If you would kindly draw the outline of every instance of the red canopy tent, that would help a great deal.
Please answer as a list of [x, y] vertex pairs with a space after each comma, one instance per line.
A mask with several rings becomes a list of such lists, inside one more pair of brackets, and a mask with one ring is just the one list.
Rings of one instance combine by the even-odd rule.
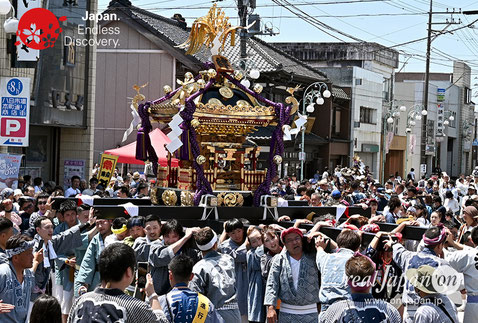
[[[166, 157], [168, 153], [164, 146], [166, 144], [170, 143], [171, 140], [159, 129], [157, 128], [149, 133], [152, 145], [154, 148], [158, 157], [158, 163], [162, 166], [167, 166], [168, 161]], [[117, 163], [136, 164], [144, 164], [144, 162], [136, 159], [136, 141], [124, 146], [114, 149], [107, 150], [103, 153], [119, 156]], [[172, 157], [171, 162], [171, 166], [176, 167], [178, 166], [178, 159]]]

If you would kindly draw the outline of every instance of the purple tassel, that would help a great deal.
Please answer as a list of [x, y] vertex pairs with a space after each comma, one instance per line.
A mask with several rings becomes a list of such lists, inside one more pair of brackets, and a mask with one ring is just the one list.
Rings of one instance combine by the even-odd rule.
[[144, 161], [147, 160], [147, 156], [146, 139], [146, 135], [144, 132], [144, 128], [140, 128], [137, 133], [136, 150], [136, 159]]

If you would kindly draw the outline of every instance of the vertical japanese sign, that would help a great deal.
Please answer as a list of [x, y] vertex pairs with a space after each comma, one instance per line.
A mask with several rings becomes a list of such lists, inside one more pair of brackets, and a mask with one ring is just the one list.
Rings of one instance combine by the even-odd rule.
[[13, 77], [9, 78], [3, 76], [0, 80], [0, 97], [1, 101], [0, 114], [0, 145], [5, 146], [18, 146], [27, 147], [29, 144], [29, 123], [30, 101], [30, 78]]
[[0, 154], [0, 191], [5, 188], [9, 188], [16, 189], [18, 182], [19, 171], [22, 158], [22, 155]]
[[100, 170], [98, 174], [98, 178], [99, 184], [106, 188], [108, 187], [110, 181], [116, 167], [117, 159], [118, 161], [118, 156], [111, 155], [107, 154], [102, 154], [101, 159], [101, 161]]
[[71, 186], [71, 177], [75, 175], [81, 177], [79, 178], [84, 178], [85, 174], [85, 160], [65, 160], [64, 163], [64, 187], [66, 188]]
[[436, 134], [438, 138], [439, 137], [444, 136], [444, 127], [445, 127], [443, 123], [444, 121], [444, 108], [442, 104], [438, 104], [437, 107], [437, 130]]
[[[39, 57], [39, 49], [34, 49], [27, 46], [21, 41], [20, 37], [17, 33], [17, 42], [20, 42], [17, 46], [17, 61], [38, 61]], [[17, 19], [20, 20], [23, 15], [29, 10], [37, 8], [41, 8], [41, 0], [30, 0], [28, 1], [17, 1]], [[35, 35], [37, 39], [40, 37], [40, 29], [35, 28], [40, 24], [30, 24], [30, 37], [29, 41], [35, 41]], [[22, 32], [22, 30], [19, 31]]]

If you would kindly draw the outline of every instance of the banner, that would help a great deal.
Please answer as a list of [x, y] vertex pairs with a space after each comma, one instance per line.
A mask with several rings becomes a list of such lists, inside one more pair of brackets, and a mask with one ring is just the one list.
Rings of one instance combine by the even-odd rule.
[[106, 154], [102, 154], [101, 159], [100, 170], [98, 174], [98, 178], [99, 184], [103, 186], [103, 188], [107, 188], [116, 167], [117, 161], [119, 156], [117, 156]]
[[[31, 61], [35, 62], [39, 60], [39, 49], [35, 49], [25, 45], [22, 41], [20, 34], [24, 31], [19, 29], [16, 37], [17, 61]], [[38, 17], [37, 21], [27, 24], [30, 28], [30, 36], [26, 38], [31, 42], [37, 43], [41, 42], [41, 38], [46, 37], [47, 29], [40, 27], [44, 21], [45, 21], [46, 17]], [[31, 0], [27, 1], [17, 1], [17, 19], [20, 21], [23, 15], [29, 10], [42, 7], [41, 0]], [[41, 36], [42, 31], [46, 34]]]
[[85, 160], [65, 160], [64, 163], [64, 188], [66, 189], [71, 186], [71, 177], [76, 175], [80, 177], [80, 179], [84, 179], [85, 177]]
[[0, 154], [0, 191], [6, 188], [10, 188], [15, 189], [17, 188], [20, 166], [22, 158], [22, 155]]
[[388, 154], [389, 150], [393, 140], [394, 134], [393, 132], [388, 132], [387, 135], [385, 145], [385, 154]]
[[415, 153], [416, 141], [416, 135], [414, 134], [410, 134], [410, 138], [409, 147], [410, 154], [414, 154]]

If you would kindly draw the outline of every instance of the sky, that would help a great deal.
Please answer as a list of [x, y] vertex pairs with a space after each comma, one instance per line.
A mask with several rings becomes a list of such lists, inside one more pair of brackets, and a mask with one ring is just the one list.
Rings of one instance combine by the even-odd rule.
[[[400, 51], [400, 62], [397, 71], [408, 72], [425, 72], [426, 39], [401, 46], [396, 45], [426, 37], [427, 33], [428, 12], [430, 5], [430, 0], [256, 0], [257, 6], [253, 13], [259, 14], [262, 18], [261, 27], [268, 27], [278, 34], [274, 36], [259, 36], [266, 42], [354, 42], [348, 35], [360, 40], [379, 43], [385, 46], [392, 47]], [[473, 28], [465, 27], [452, 33], [440, 34], [432, 43], [431, 72], [452, 73], [452, 60], [463, 60], [469, 64], [472, 69], [472, 88], [478, 97], [478, 20]], [[470, 24], [478, 19], [478, 15], [464, 15], [458, 11], [478, 10], [478, 0], [433, 0], [433, 23], [445, 23], [454, 19], [455, 24], [434, 24], [432, 29], [450, 31]], [[131, 0], [133, 5], [170, 18], [177, 12], [186, 17], [189, 27], [196, 18], [206, 14], [213, 1], [201, 0]], [[231, 19], [233, 24], [238, 25], [237, 0], [224, 0], [216, 2]], [[278, 4], [288, 2], [292, 4], [315, 20], [314, 24], [324, 24], [344, 34], [322, 27], [318, 28], [286, 9], [292, 6], [283, 7]], [[104, 11], [110, 0], [99, 0], [99, 12]], [[446, 13], [455, 10], [455, 14]]]

